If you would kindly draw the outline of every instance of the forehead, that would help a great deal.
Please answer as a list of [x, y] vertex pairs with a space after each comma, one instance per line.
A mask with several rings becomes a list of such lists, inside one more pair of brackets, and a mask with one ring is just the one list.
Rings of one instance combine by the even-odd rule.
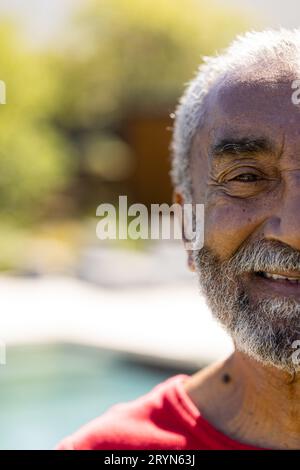
[[269, 79], [250, 77], [220, 81], [209, 94], [207, 102], [207, 119], [204, 126], [212, 140], [219, 138], [226, 138], [228, 134], [238, 136], [261, 135], [279, 142], [284, 138], [292, 140], [300, 140], [300, 106], [293, 103], [292, 96], [295, 90], [292, 86], [295, 79], [300, 78], [300, 70], [298, 78], [295, 74]]

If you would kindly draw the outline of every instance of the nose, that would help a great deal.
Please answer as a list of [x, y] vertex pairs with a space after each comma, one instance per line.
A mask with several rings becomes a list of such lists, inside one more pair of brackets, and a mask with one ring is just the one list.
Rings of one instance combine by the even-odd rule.
[[300, 251], [300, 171], [299, 170], [289, 172], [285, 177], [284, 186], [281, 195], [281, 200], [277, 205], [272, 214], [265, 223], [264, 230], [264, 238], [279, 241], [290, 246], [294, 249]]

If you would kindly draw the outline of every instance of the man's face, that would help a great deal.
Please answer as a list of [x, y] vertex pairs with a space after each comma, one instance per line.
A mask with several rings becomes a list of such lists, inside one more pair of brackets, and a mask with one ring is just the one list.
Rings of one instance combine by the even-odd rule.
[[292, 103], [292, 81], [298, 77], [293, 74], [284, 72], [275, 79], [257, 80], [254, 76], [240, 77], [216, 86], [209, 96], [207, 104], [208, 110], [205, 123], [194, 140], [191, 164], [194, 203], [205, 203], [205, 242], [203, 250], [194, 253], [194, 260], [202, 288], [214, 313], [231, 333], [238, 348], [265, 363], [292, 369], [298, 365], [291, 361], [293, 342], [300, 339], [300, 108]]

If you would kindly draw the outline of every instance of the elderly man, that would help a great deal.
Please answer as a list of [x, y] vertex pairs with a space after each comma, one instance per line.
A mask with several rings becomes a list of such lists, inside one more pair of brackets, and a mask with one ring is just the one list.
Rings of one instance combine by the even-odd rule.
[[200, 285], [213, 314], [232, 336], [236, 348], [232, 356], [191, 376], [183, 374], [172, 377], [136, 401], [118, 405], [59, 444], [57, 449], [300, 449], [300, 385], [299, 381], [300, 309], [300, 108], [294, 98], [300, 73], [300, 30], [250, 33], [238, 38], [221, 56], [206, 59], [186, 91], [177, 110], [174, 129], [172, 174], [177, 202], [205, 204], [204, 247], [188, 252], [189, 266], [198, 273]]

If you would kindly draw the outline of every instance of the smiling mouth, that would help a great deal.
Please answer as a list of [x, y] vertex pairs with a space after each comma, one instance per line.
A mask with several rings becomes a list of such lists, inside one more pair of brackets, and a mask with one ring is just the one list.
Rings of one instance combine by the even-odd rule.
[[283, 297], [294, 296], [300, 299], [300, 272], [271, 272], [261, 271], [259, 272], [254, 272], [251, 277], [257, 290], [264, 296], [269, 293], [278, 296], [285, 296]]
[[261, 277], [267, 279], [278, 282], [279, 281], [285, 281], [294, 284], [299, 284], [300, 282], [300, 273], [280, 273], [282, 274], [262, 271], [255, 273], [256, 275]]

